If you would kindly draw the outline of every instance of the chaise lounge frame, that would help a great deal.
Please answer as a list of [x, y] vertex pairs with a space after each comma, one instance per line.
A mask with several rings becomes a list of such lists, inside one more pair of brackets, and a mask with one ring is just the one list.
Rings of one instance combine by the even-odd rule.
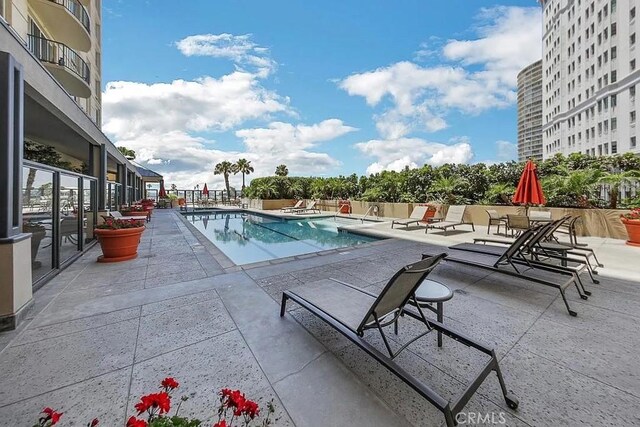
[[[286, 312], [286, 303], [290, 299], [308, 310], [350, 340], [438, 409], [444, 414], [446, 425], [450, 427], [456, 425], [456, 415], [462, 411], [465, 406], [490, 373], [495, 371], [506, 403], [512, 409], [516, 409], [519, 403], [517, 398], [507, 389], [500, 369], [495, 351], [465, 335], [454, 331], [443, 324], [426, 318], [418, 306], [418, 313], [405, 306], [413, 296], [415, 291], [425, 278], [447, 254], [441, 253], [414, 264], [406, 266], [393, 276], [380, 294], [376, 295], [365, 290], [340, 282], [334, 281], [371, 297], [373, 303], [358, 327], [353, 328], [321, 308], [308, 299], [296, 293], [295, 289], [284, 291], [282, 297], [280, 316], [284, 316]], [[488, 355], [490, 359], [479, 373], [453, 401], [445, 399], [435, 390], [411, 375], [394, 361], [395, 357], [413, 342], [432, 331], [437, 331], [454, 340]], [[427, 331], [413, 338], [394, 353], [391, 348], [382, 328], [393, 324], [397, 325], [398, 317], [406, 315], [419, 321], [426, 326]], [[396, 309], [378, 316], [376, 310], [398, 278], [404, 274], [417, 274], [421, 276], [414, 287], [403, 299]], [[363, 338], [366, 329], [375, 329], [379, 331], [387, 349], [388, 355], [378, 350]]]

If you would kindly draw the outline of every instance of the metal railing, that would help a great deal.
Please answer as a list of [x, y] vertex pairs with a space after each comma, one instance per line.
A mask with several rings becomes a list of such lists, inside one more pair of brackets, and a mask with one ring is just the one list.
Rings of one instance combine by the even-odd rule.
[[41, 61], [59, 65], [64, 67], [75, 74], [88, 84], [90, 85], [90, 69], [86, 62], [72, 49], [62, 43], [33, 35], [28, 35], [28, 49]]
[[91, 33], [90, 26], [90, 20], [89, 15], [85, 7], [76, 0], [49, 0], [50, 2], [55, 3], [64, 7], [70, 13], [77, 18], [89, 34]]

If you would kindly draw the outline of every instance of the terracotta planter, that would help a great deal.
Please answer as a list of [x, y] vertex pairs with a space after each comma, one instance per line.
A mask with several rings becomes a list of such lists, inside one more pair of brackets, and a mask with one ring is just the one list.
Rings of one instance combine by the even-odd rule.
[[130, 260], [137, 257], [137, 251], [140, 241], [140, 236], [145, 229], [144, 225], [140, 227], [111, 230], [112, 229], [95, 229], [94, 233], [97, 237], [102, 249], [103, 254], [97, 258], [98, 262], [116, 262]]
[[623, 217], [621, 219], [627, 230], [628, 238], [629, 238], [626, 243], [627, 245], [636, 246], [640, 246], [640, 220], [629, 220]]

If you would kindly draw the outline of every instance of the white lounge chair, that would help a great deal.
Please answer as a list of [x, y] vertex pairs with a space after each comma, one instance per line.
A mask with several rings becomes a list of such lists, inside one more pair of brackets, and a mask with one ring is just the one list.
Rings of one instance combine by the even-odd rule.
[[322, 213], [319, 209], [315, 207], [316, 201], [311, 201], [305, 208], [301, 208], [292, 210], [295, 214], [302, 214], [311, 212], [314, 213]]
[[399, 224], [408, 227], [410, 224], [423, 222], [423, 219], [427, 212], [430, 206], [417, 206], [413, 208], [413, 209], [408, 219], [398, 219], [392, 221], [391, 228], [393, 228], [395, 224]]
[[118, 211], [110, 211], [109, 214], [112, 217], [116, 219], [127, 220], [133, 220], [146, 221], [148, 217], [136, 216], [124, 216]]
[[453, 205], [448, 208], [447, 214], [444, 221], [436, 222], [427, 226], [425, 233], [427, 233], [429, 228], [434, 228], [444, 230], [446, 235], [448, 227], [455, 229], [456, 226], [461, 225], [467, 224], [472, 226], [473, 232], [475, 229], [473, 222], [468, 222], [464, 220], [464, 215], [466, 206], [462, 205]]
[[281, 208], [280, 211], [285, 213], [290, 212], [292, 212], [297, 209], [301, 209], [303, 204], [304, 200], [300, 199], [302, 200], [298, 200], [296, 204], [292, 206], [289, 206]]

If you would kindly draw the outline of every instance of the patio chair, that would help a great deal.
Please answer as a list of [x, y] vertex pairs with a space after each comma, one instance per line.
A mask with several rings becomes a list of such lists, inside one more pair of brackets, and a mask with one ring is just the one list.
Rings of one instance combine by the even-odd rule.
[[533, 222], [538, 221], [551, 221], [552, 217], [551, 216], [551, 212], [549, 211], [529, 210], [528, 215], [529, 219]]
[[319, 209], [315, 207], [316, 201], [311, 201], [306, 207], [292, 210], [293, 213], [298, 214], [302, 214], [311, 212], [312, 213], [321, 213], [320, 209]]
[[[576, 312], [572, 310], [564, 292], [568, 286], [574, 285], [582, 299], [588, 299], [589, 292], [585, 291], [573, 272], [565, 271], [550, 266], [536, 265], [522, 261], [515, 255], [524, 250], [527, 242], [538, 229], [533, 228], [523, 232], [509, 247], [503, 250], [498, 254], [482, 253], [475, 250], [470, 250], [482, 245], [463, 246], [468, 244], [456, 245], [449, 248], [447, 254], [447, 261], [487, 270], [557, 289], [560, 293], [567, 310], [571, 316], [577, 316]], [[426, 253], [422, 256], [432, 256], [432, 254]]]
[[456, 226], [467, 224], [472, 226], [473, 231], [475, 231], [475, 227], [473, 222], [465, 221], [464, 217], [466, 206], [464, 205], [453, 205], [448, 208], [447, 214], [444, 220], [430, 224], [428, 224], [425, 230], [425, 234], [428, 232], [429, 228], [439, 229], [444, 230], [446, 236], [448, 228], [452, 228], [455, 230]]
[[[310, 283], [283, 292], [280, 315], [285, 316], [287, 300], [292, 300], [311, 312], [354, 343], [441, 411], [444, 415], [447, 426], [454, 426], [456, 416], [464, 407], [491, 372], [496, 372], [504, 399], [510, 408], [514, 409], [518, 408], [518, 401], [507, 389], [501, 373], [495, 351], [460, 333], [454, 331], [440, 322], [427, 319], [419, 308], [417, 313], [406, 305], [414, 296], [416, 290], [428, 275], [446, 255], [441, 253], [404, 267], [392, 277], [378, 296], [367, 291], [348, 284], [328, 279]], [[488, 355], [490, 359], [478, 375], [470, 381], [465, 391], [454, 401], [448, 400], [431, 387], [418, 380], [399, 365], [394, 360], [401, 352], [418, 339], [433, 331], [437, 331], [465, 345]], [[383, 328], [397, 324], [398, 318], [404, 314], [424, 324], [425, 330], [417, 336], [411, 339], [394, 352], [391, 347]], [[364, 339], [364, 332], [373, 328], [379, 332], [386, 348], [386, 352], [381, 351]]]
[[500, 227], [503, 226], [505, 227], [505, 234], [506, 232], [507, 222], [506, 218], [500, 216], [496, 210], [486, 210], [489, 217], [488, 225], [487, 230], [487, 234], [490, 234], [490, 227], [493, 225], [497, 225], [497, 233], [500, 234]]
[[514, 231], [517, 236], [524, 231], [528, 230], [531, 226], [531, 224], [528, 216], [524, 215], [513, 215], [509, 214], [507, 217], [507, 231], [511, 230], [512, 238], [514, 235]]
[[300, 199], [302, 200], [298, 200], [295, 205], [291, 206], [284, 207], [279, 210], [284, 213], [295, 211], [294, 210], [302, 208], [302, 204], [304, 203], [304, 200]]
[[413, 208], [413, 209], [408, 219], [398, 219], [392, 221], [391, 228], [393, 228], [395, 224], [403, 225], [407, 227], [411, 224], [418, 224], [423, 221], [423, 219], [427, 213], [430, 207], [428, 206], [417, 206]]

